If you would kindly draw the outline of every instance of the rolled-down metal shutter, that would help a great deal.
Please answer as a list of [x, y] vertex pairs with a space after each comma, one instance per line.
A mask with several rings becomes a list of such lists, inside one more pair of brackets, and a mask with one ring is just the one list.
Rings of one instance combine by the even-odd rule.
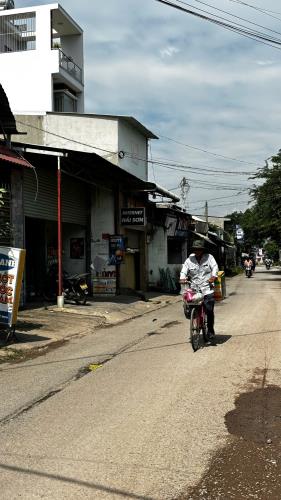
[[[36, 174], [30, 169], [24, 169], [24, 210], [25, 216], [49, 220], [57, 220], [57, 180], [56, 171], [40, 168], [36, 168]], [[87, 219], [87, 206], [86, 185], [67, 176], [66, 174], [62, 174], [62, 221], [75, 224], [86, 225]]]

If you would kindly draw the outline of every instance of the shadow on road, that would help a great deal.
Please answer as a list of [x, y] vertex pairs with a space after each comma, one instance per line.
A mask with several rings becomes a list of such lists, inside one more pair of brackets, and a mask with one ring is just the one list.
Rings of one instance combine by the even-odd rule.
[[144, 500], [153, 500], [153, 497], [146, 497], [132, 493], [119, 489], [109, 487], [99, 484], [91, 482], [81, 480], [61, 475], [48, 473], [43, 471], [11, 465], [1, 464], [0, 462], [0, 469], [10, 472], [15, 472], [23, 475], [40, 477], [62, 482], [76, 485], [84, 487], [91, 489], [101, 491], [113, 495], [117, 495], [121, 497], [133, 499]]
[[222, 335], [216, 334], [214, 338], [211, 342], [204, 345], [204, 347], [215, 347], [218, 345], [224, 344], [226, 342], [232, 338], [232, 335]]
[[273, 333], [281, 333], [281, 329], [277, 329], [279, 330], [269, 330], [257, 332], [244, 333], [238, 334], [234, 334], [234, 337], [244, 337], [256, 335], [263, 335]]

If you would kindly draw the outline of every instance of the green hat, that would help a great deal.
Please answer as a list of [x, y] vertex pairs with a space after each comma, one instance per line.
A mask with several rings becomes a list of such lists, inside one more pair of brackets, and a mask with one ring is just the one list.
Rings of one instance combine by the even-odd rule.
[[194, 240], [193, 244], [192, 245], [192, 249], [203, 249], [205, 248], [205, 244], [204, 240]]

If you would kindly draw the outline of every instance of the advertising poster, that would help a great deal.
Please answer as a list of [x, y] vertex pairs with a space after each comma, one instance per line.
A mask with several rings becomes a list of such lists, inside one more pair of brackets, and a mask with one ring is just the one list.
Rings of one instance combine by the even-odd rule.
[[99, 294], [112, 295], [116, 294], [116, 278], [108, 278], [96, 277], [98, 278], [93, 278], [93, 293], [95, 294]]
[[122, 236], [116, 235], [110, 235], [109, 244], [109, 260], [108, 264], [111, 265], [118, 265], [122, 263], [124, 258], [125, 250], [124, 238]]
[[0, 324], [7, 326], [15, 325], [17, 318], [22, 280], [25, 260], [25, 251], [26, 250], [8, 247], [0, 247]]
[[84, 248], [85, 246], [84, 238], [70, 238], [70, 258], [73, 259], [80, 259], [84, 258], [85, 250]]

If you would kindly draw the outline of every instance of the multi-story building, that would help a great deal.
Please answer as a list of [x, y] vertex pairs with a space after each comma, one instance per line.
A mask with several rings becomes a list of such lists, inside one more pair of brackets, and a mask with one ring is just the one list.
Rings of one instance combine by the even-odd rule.
[[84, 112], [83, 53], [83, 31], [78, 25], [64, 10], [58, 3], [27, 8], [13, 8], [13, 2], [9, 1], [1, 2], [3, 10], [0, 10], [0, 54], [1, 82], [7, 94], [13, 113], [26, 114], [39, 114], [46, 111], [79, 112]]

